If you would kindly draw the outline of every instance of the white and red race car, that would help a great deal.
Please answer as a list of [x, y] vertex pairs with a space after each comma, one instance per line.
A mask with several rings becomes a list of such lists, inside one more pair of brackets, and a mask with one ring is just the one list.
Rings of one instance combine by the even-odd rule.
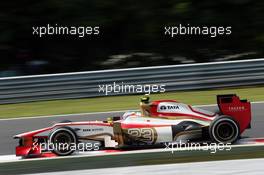
[[24, 157], [41, 157], [47, 154], [53, 154], [63, 156], [72, 154], [76, 149], [78, 144], [93, 141], [102, 143], [96, 147], [119, 149], [123, 147], [127, 147], [162, 144], [182, 140], [192, 141], [194, 139], [203, 139], [208, 138], [212, 142], [231, 143], [235, 142], [246, 129], [250, 128], [251, 116], [251, 104], [246, 100], [240, 100], [238, 96], [234, 95], [217, 95], [217, 101], [219, 108], [219, 112], [217, 113], [201, 109], [172, 100], [161, 100], [151, 102], [148, 109], [148, 116], [141, 115], [144, 112], [127, 112], [121, 117], [114, 117], [110, 120], [106, 121], [65, 122], [56, 124], [50, 127], [20, 134], [14, 136], [15, 139], [19, 139], [19, 146], [16, 147], [16, 155]]

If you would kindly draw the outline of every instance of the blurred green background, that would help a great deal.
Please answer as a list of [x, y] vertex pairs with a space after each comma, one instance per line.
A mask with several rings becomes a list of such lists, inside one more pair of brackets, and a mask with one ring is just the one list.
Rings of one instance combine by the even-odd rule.
[[[155, 1], [145, 0], [141, 1], [123, 0], [108, 1], [102, 0], [48, 0], [44, 1], [25, 0], [21, 1], [2, 1], [0, 8], [0, 55], [1, 59], [0, 70], [0, 77], [8, 76], [66, 72], [144, 66], [177, 64], [199, 62], [258, 58], [263, 57], [264, 43], [264, 15], [264, 1], [258, 0], [219, 0], [215, 1], [207, 0], [200, 1], [194, 0], [181, 0]], [[164, 26], [169, 25], [176, 26], [180, 24], [195, 26], [232, 26], [232, 35], [212, 38], [208, 36], [182, 36], [170, 38], [164, 36]], [[100, 35], [82, 38], [74, 36], [45, 36], [41, 38], [32, 35], [32, 27], [46, 25], [49, 24], [67, 26], [100, 26]]]
[[[22, 117], [43, 116], [63, 114], [85, 113], [90, 112], [101, 112], [125, 110], [139, 110], [139, 102], [142, 95], [127, 95], [125, 96], [116, 96], [100, 97], [90, 98], [76, 99], [60, 100], [44, 101], [24, 103], [10, 104], [4, 104], [0, 105], [0, 118], [15, 118]], [[205, 90], [201, 90], [181, 92], [169, 92], [151, 95], [151, 100], [169, 99], [176, 100], [180, 102], [192, 105], [205, 105], [216, 104], [216, 96], [220, 94], [236, 94], [242, 99], [247, 99], [251, 102], [264, 102], [264, 89], [263, 85], [258, 87], [242, 87], [223, 89]]]

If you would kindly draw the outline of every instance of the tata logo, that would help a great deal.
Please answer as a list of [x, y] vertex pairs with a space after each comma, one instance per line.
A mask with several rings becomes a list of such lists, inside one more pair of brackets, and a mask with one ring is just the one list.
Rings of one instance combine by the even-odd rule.
[[161, 111], [162, 110], [166, 110], [168, 108], [165, 106], [160, 106]]
[[167, 105], [168, 106], [163, 105], [161, 107], [160, 105], [160, 110], [178, 110], [179, 108], [179, 106]]

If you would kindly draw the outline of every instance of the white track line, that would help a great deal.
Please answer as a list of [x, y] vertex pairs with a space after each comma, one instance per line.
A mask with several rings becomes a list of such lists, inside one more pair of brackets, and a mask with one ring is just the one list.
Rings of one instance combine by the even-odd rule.
[[10, 118], [4, 119], [0, 119], [0, 121], [5, 120], [20, 120], [29, 119], [42, 118], [57, 117], [61, 117], [66, 116], [64, 117], [76, 116], [76, 115], [80, 116], [84, 115], [83, 116], [87, 115], [100, 114], [115, 113], [130, 111], [135, 111], [135, 109], [131, 110], [127, 110], [113, 111], [97, 112], [81, 113], [65, 114], [53, 115], [41, 116], [25, 117]]
[[22, 158], [17, 157], [14, 155], [0, 155], [0, 163], [13, 162], [15, 162], [21, 159]]
[[[32, 119], [41, 118], [58, 117], [64, 117], [62, 116], [68, 117], [77, 115], [80, 116], [91, 115], [96, 114], [100, 114], [115, 113], [131, 111], [138, 111], [135, 109], [131, 109], [129, 110], [125, 110], [113, 111], [97, 112], [81, 113], [65, 114], [53, 115], [41, 116], [25, 117], [8, 118], [4, 119], [0, 119], [0, 121], [11, 120], [17, 120]], [[196, 105], [192, 107], [210, 107], [217, 106], [217, 104], [209, 104], [207, 105]], [[256, 102], [250, 102], [253, 104], [258, 104], [263, 103], [264, 105], [264, 101], [258, 101]]]

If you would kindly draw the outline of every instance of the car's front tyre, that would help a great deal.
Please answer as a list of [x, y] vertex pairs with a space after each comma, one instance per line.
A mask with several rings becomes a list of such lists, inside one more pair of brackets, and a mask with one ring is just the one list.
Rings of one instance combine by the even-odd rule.
[[77, 138], [75, 133], [69, 128], [63, 127], [57, 129], [50, 134], [49, 139], [50, 146], [52, 150], [52, 152], [60, 156], [66, 156], [72, 154], [75, 150], [77, 143]]

